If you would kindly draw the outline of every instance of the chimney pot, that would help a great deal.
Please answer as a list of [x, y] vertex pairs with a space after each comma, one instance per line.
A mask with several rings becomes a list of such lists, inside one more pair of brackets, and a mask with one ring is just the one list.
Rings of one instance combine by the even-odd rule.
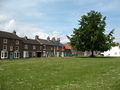
[[23, 38], [26, 40], [28, 40], [28, 37], [26, 36]]
[[57, 38], [57, 41], [60, 42], [60, 38]]
[[52, 41], [56, 41], [55, 36], [54, 38], [53, 36]]
[[17, 35], [16, 34], [16, 31], [14, 30], [13, 29], [13, 34]]
[[35, 40], [39, 40], [39, 36], [37, 34], [35, 37]]
[[50, 40], [50, 37], [48, 35], [47, 40]]

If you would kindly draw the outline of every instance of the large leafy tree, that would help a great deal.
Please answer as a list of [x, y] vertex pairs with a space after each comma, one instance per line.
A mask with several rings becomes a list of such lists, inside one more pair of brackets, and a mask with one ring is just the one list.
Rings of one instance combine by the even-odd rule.
[[92, 52], [91, 56], [93, 57], [94, 55], [94, 51], [105, 51], [111, 48], [111, 46], [113, 46], [114, 45], [113, 40], [114, 40], [113, 33], [114, 30], [112, 30], [107, 34], [105, 34], [105, 30], [106, 22], [105, 23], [106, 17], [102, 17], [104, 16], [99, 12], [93, 11], [88, 12], [85, 16], [84, 14], [81, 19], [80, 18], [79, 23], [80, 27], [78, 28], [74, 28], [73, 34], [70, 36], [68, 36], [69, 39], [72, 46], [76, 49], [82, 51], [90, 51]]

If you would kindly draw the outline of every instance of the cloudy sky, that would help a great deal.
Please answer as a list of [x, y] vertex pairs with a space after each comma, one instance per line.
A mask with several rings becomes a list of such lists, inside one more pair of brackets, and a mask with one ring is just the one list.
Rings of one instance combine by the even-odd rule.
[[64, 43], [68, 41], [66, 37], [66, 35], [70, 35], [72, 33], [73, 29], [78, 27], [78, 20], [79, 20], [81, 16], [85, 14], [91, 10], [95, 10], [100, 12], [105, 16], [107, 16], [107, 21], [106, 19], [107, 24], [106, 29], [106, 33], [108, 33], [111, 29], [115, 29], [114, 36], [116, 37], [116, 41], [119, 42], [120, 42], [120, 0], [0, 0], [0, 30], [8, 31], [12, 32], [10, 31], [16, 30], [18, 35], [23, 36], [27, 35], [30, 38], [34, 38], [35, 35], [39, 35], [40, 38], [46, 38], [47, 36], [54, 37], [60, 37], [62, 42], [64, 42]]

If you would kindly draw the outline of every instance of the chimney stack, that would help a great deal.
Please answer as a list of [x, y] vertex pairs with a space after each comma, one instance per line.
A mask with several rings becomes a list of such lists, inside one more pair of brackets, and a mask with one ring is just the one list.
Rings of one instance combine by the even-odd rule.
[[53, 36], [52, 41], [56, 41], [55, 36], [54, 38]]
[[57, 42], [60, 42], [60, 38], [57, 38]]
[[50, 37], [48, 35], [47, 40], [50, 40]]
[[16, 31], [14, 29], [12, 33], [16, 35]]
[[35, 37], [35, 40], [39, 40], [39, 36], [37, 34]]
[[26, 36], [23, 38], [26, 40], [28, 40], [28, 37]]

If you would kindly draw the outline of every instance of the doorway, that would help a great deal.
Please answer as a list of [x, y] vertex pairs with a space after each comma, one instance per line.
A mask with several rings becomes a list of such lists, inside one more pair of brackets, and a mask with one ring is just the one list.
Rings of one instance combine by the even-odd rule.
[[42, 52], [37, 52], [37, 57], [42, 57]]
[[10, 52], [10, 59], [13, 59], [14, 57], [14, 53], [12, 52]]

